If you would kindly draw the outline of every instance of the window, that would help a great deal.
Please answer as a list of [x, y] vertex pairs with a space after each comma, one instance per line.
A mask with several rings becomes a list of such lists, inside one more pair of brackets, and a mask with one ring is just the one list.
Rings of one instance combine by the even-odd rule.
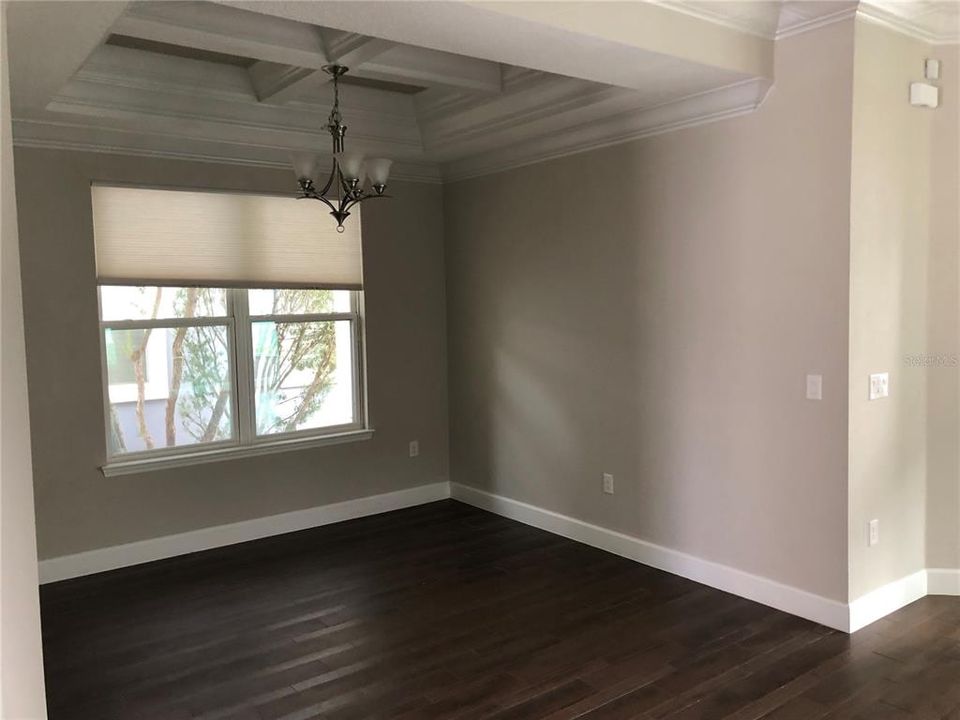
[[158, 454], [196, 445], [206, 449], [336, 433], [363, 428], [360, 391], [360, 323], [357, 291], [308, 289], [230, 289], [197, 287], [103, 286], [99, 288], [108, 427], [108, 449], [111, 458]]
[[257, 453], [270, 448], [367, 436], [362, 371], [362, 263], [359, 214], [354, 212], [344, 233], [338, 233], [322, 204], [277, 196], [94, 185], [91, 192], [99, 290], [108, 464], [104, 473], [136, 471], [136, 467], [179, 464], [185, 455], [193, 462], [228, 455]]

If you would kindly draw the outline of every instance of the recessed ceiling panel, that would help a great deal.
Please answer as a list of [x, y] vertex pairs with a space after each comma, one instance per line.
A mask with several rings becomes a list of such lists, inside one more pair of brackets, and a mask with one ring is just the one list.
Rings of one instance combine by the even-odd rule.
[[174, 44], [117, 34], [110, 34], [104, 44], [172, 56], [245, 68], [252, 66], [256, 61], [255, 59], [213, 51], [205, 49]]

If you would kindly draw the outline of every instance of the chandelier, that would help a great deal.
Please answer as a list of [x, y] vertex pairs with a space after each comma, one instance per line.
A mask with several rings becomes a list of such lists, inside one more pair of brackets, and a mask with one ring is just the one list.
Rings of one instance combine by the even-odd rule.
[[[312, 199], [321, 201], [330, 208], [330, 213], [337, 222], [337, 232], [344, 232], [343, 224], [350, 214], [350, 209], [364, 200], [372, 198], [387, 197], [384, 193], [392, 161], [384, 158], [365, 159], [362, 153], [346, 151], [344, 147], [344, 138], [347, 128], [342, 122], [339, 106], [339, 78], [347, 72], [348, 68], [340, 65], [327, 65], [321, 69], [332, 77], [334, 92], [334, 103], [328, 119], [327, 128], [331, 135], [333, 147], [333, 161], [330, 174], [322, 188], [318, 190], [316, 181], [318, 158], [311, 153], [298, 153], [293, 156], [293, 162], [299, 185], [298, 199]], [[369, 180], [369, 186], [364, 187], [364, 176]]]

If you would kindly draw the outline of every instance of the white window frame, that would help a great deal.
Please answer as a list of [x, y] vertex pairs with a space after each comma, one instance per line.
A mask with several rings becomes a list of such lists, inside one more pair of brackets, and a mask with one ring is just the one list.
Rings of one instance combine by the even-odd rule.
[[[334, 444], [370, 438], [373, 432], [367, 424], [366, 373], [362, 291], [349, 291], [350, 311], [339, 312], [280, 315], [250, 315], [248, 288], [226, 288], [226, 315], [210, 317], [99, 321], [106, 457], [108, 461], [101, 468], [106, 476], [118, 475], [294, 449]], [[230, 368], [232, 435], [228, 440], [120, 453], [111, 452], [110, 388], [107, 369], [106, 330], [193, 327], [211, 325], [226, 328]], [[353, 422], [261, 436], [256, 432], [252, 329], [253, 322], [304, 322], [349, 321], [351, 338]], [[120, 384], [121, 392], [128, 386]], [[135, 385], [131, 399], [135, 400]], [[98, 302], [101, 295], [98, 286]]]

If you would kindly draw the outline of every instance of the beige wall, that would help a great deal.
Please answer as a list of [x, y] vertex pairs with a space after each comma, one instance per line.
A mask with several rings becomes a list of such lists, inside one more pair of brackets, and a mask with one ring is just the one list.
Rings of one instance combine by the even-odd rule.
[[[403, 200], [372, 204], [364, 209], [364, 261], [370, 419], [377, 433], [368, 441], [106, 479], [97, 469], [104, 461], [105, 447], [89, 186], [91, 180], [265, 191], [290, 191], [294, 175], [286, 171], [90, 153], [17, 149], [16, 162], [37, 510], [37, 533], [41, 559], [346, 500], [443, 480], [447, 477], [447, 411], [441, 190], [440, 186], [396, 182], [395, 194]], [[420, 440], [420, 457], [408, 459], [407, 442]]]
[[0, 5], [0, 43], [2, 47], [0, 67], [0, 114], [0, 182], [2, 194], [2, 226], [0, 230], [0, 717], [10, 720], [39, 720], [46, 718], [38, 593], [33, 489], [31, 471], [26, 372], [18, 249], [18, 239], [7, 63], [6, 22], [7, 4]]
[[[775, 88], [755, 114], [446, 186], [444, 194], [450, 367], [451, 479], [518, 499], [835, 599], [847, 600], [847, 361], [850, 122], [853, 30], [849, 21], [778, 42]], [[824, 374], [824, 400], [817, 403], [804, 398], [806, 372]], [[601, 494], [602, 472], [616, 475], [616, 496]]]
[[[947, 357], [956, 354], [957, 280], [957, 228], [939, 218], [936, 238], [932, 236], [931, 199], [936, 191], [939, 217], [950, 213], [943, 205], [950, 193], [955, 214], [957, 196], [956, 167], [948, 168], [946, 158], [938, 160], [935, 178], [932, 159], [951, 149], [956, 160], [956, 99], [943, 92], [948, 105], [935, 111], [910, 106], [908, 99], [909, 82], [922, 79], [924, 58], [937, 54], [928, 45], [865, 21], [856, 22], [851, 197], [849, 530], [851, 599], [927, 567], [928, 506], [937, 546], [936, 561], [947, 561], [946, 528], [957, 521], [955, 487], [957, 480], [956, 367], [914, 366], [911, 359]], [[869, 374], [890, 372], [890, 398], [868, 401]], [[948, 123], [952, 114], [954, 138], [942, 137], [936, 146], [932, 143], [933, 123]], [[867, 543], [867, 522], [880, 520], [880, 544], [870, 548]], [[944, 77], [956, 72], [956, 64], [946, 63]]]
[[956, 365], [949, 366], [960, 353], [960, 292], [960, 170], [960, 46], [931, 48], [929, 56], [940, 58], [942, 64], [941, 105], [932, 116], [930, 244], [928, 259], [929, 351], [947, 359], [947, 366], [927, 370], [928, 419], [927, 559], [927, 568], [960, 568], [960, 416], [960, 371]]

